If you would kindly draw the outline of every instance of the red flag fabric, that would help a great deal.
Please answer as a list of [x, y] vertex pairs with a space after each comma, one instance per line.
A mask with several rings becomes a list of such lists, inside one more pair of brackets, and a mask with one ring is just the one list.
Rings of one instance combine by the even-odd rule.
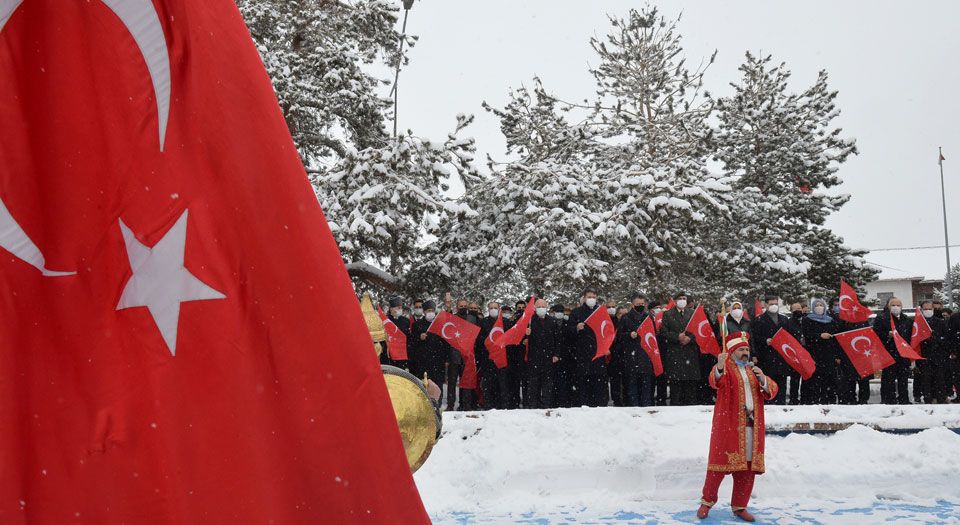
[[666, 311], [671, 309], [676, 306], [675, 300], [671, 298], [668, 302], [664, 309], [657, 313], [655, 320], [656, 329], [659, 331], [662, 325], [662, 320], [664, 315]]
[[754, 313], [754, 317], [758, 317], [762, 315], [766, 310], [766, 305], [762, 302], [761, 302], [759, 298], [756, 298], [754, 307], [755, 307]]
[[938, 163], [942, 164], [942, 161], [946, 160], [944, 154], [943, 156], [942, 151], [939, 155]]
[[702, 304], [698, 305], [694, 313], [685, 329], [686, 332], [694, 334], [701, 353], [717, 356], [720, 352], [720, 347]]
[[391, 360], [408, 360], [407, 349], [407, 337], [392, 320], [391, 321], [378, 304], [378, 312], [380, 317], [383, 322], [385, 331], [387, 336], [387, 343], [388, 355]]
[[816, 365], [814, 360], [807, 350], [790, 333], [781, 327], [771, 339], [771, 346], [776, 349], [785, 362], [801, 375], [803, 380], [810, 380], [816, 369]]
[[158, 0], [78, 2], [0, 1], [0, 290], [0, 512], [0, 524], [125, 523], [151, 524], [315, 523], [429, 524], [412, 477], [384, 380], [342, 259], [309, 183], [257, 50], [233, 0]]
[[460, 352], [464, 361], [464, 370], [460, 380], [460, 388], [477, 389], [477, 371], [474, 350], [474, 345], [480, 330], [479, 326], [445, 311], [440, 311], [428, 329], [428, 333], [436, 334]]
[[841, 280], [839, 302], [840, 309], [839, 316], [842, 320], [852, 323], [861, 323], [867, 321], [871, 314], [870, 309], [862, 305], [859, 301], [856, 291], [848, 284], [843, 280]]
[[886, 349], [871, 326], [835, 334], [835, 338], [851, 361], [861, 378], [871, 375], [893, 364], [895, 360]]
[[597, 351], [593, 359], [594, 360], [604, 356], [610, 355], [610, 348], [616, 336], [616, 327], [612, 319], [604, 306], [600, 305], [585, 321], [585, 324], [591, 328], [595, 335], [597, 342]]
[[897, 330], [892, 318], [891, 319], [891, 330], [893, 333], [893, 338], [895, 346], [900, 354], [901, 357], [913, 360], [915, 361], [924, 359], [900, 334]]
[[498, 369], [502, 369], [507, 367], [507, 359], [506, 348], [503, 343], [504, 329], [503, 317], [501, 312], [487, 337], [484, 341], [484, 345], [489, 353], [490, 358], [495, 364]]
[[921, 343], [932, 336], [932, 330], [927, 320], [923, 317], [921, 307], [915, 308], [911, 339], [910, 344], [915, 351], [920, 352]]
[[656, 378], [662, 375], [664, 371], [661, 358], [654, 321], [650, 316], [648, 316], [641, 324], [637, 332], [642, 347], [652, 362]]
[[529, 326], [530, 321], [535, 312], [535, 298], [531, 297], [527, 304], [521, 317], [514, 326], [507, 330], [504, 336], [504, 344], [507, 346], [518, 345], [526, 336], [526, 331]]

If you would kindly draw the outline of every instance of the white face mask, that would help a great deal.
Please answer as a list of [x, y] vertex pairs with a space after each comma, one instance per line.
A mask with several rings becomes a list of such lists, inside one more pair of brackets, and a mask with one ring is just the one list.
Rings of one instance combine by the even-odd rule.
[[676, 307], [680, 309], [684, 309], [687, 305], [687, 300], [685, 299], [681, 299], [676, 301]]
[[434, 312], [426, 312], [424, 316], [427, 321], [432, 321], [436, 318], [436, 313]]
[[390, 315], [394, 317], [396, 317], [400, 315], [401, 311], [401, 309], [399, 308], [391, 308], [390, 311]]
[[499, 309], [494, 309], [492, 308], [488, 310], [488, 313], [489, 317], [494, 318], [498, 316], [499, 314]]
[[902, 308], [901, 306], [891, 306], [890, 308], [890, 312], [894, 315], [900, 315]]
[[743, 314], [743, 310], [738, 308], [739, 309], [735, 309], [731, 310], [731, 313], [732, 317], [738, 320], [742, 318]]
[[541, 318], [546, 316], [548, 310], [549, 309], [544, 307], [542, 308], [538, 307], [537, 309], [536, 307], [536, 314]]
[[592, 308], [596, 306], [597, 300], [596, 298], [586, 298], [585, 300], [585, 304], [590, 308]]
[[413, 311], [413, 315], [417, 317], [421, 317], [425, 314], [424, 313], [422, 308], [414, 308]]
[[561, 320], [565, 319], [564, 318], [564, 314], [561, 312], [555, 312], [553, 315], [556, 319]]
[[775, 314], [779, 312], [779, 305], [775, 304], [767, 306], [767, 311], [770, 313]]
[[608, 314], [612, 316], [616, 314], [617, 309], [614, 307], [610, 307], [612, 308], [607, 308], [607, 310]]
[[815, 306], [814, 309], [815, 314], [819, 315], [823, 315], [825, 311], [825, 307], [821, 306]]

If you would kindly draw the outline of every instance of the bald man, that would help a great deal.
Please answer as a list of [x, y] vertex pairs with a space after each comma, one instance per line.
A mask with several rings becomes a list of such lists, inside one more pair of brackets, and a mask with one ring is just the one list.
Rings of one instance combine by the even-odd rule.
[[527, 353], [527, 385], [526, 408], [540, 409], [553, 407], [554, 390], [554, 366], [559, 360], [562, 328], [556, 319], [548, 315], [549, 305], [544, 299], [538, 299], [535, 304], [536, 312], [531, 321], [527, 332], [529, 345]]

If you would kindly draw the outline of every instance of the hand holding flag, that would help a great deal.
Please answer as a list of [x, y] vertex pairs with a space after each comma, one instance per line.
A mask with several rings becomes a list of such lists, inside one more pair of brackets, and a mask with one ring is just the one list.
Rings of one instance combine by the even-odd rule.
[[803, 380], [809, 380], [815, 372], [816, 368], [815, 362], [807, 350], [787, 331], [783, 328], [780, 328], [771, 339], [771, 346], [778, 352], [785, 362], [800, 374]]
[[610, 355], [610, 350], [616, 334], [616, 328], [612, 319], [606, 309], [601, 305], [585, 320], [585, 324], [590, 327], [596, 336], [597, 344], [597, 352], [593, 359], [594, 360], [604, 356]]

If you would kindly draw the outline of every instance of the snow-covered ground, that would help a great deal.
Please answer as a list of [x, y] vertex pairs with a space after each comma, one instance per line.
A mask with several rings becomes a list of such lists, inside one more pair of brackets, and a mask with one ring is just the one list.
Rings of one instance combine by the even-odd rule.
[[[697, 521], [694, 515], [705, 471], [712, 407], [660, 407], [500, 411], [444, 414], [444, 436], [416, 477], [425, 505], [436, 523], [480, 524], [507, 523], [669, 523]], [[960, 405], [767, 407], [767, 428], [788, 429], [800, 424], [855, 424], [832, 435], [789, 434], [785, 437], [767, 437], [767, 473], [757, 478], [751, 506], [762, 523], [960, 523], [960, 436], [949, 428], [960, 428]], [[729, 498], [732, 480], [727, 479], [721, 489], [721, 497], [708, 522], [716, 523], [730, 521]], [[875, 429], [926, 429], [912, 435], [882, 432]]]

